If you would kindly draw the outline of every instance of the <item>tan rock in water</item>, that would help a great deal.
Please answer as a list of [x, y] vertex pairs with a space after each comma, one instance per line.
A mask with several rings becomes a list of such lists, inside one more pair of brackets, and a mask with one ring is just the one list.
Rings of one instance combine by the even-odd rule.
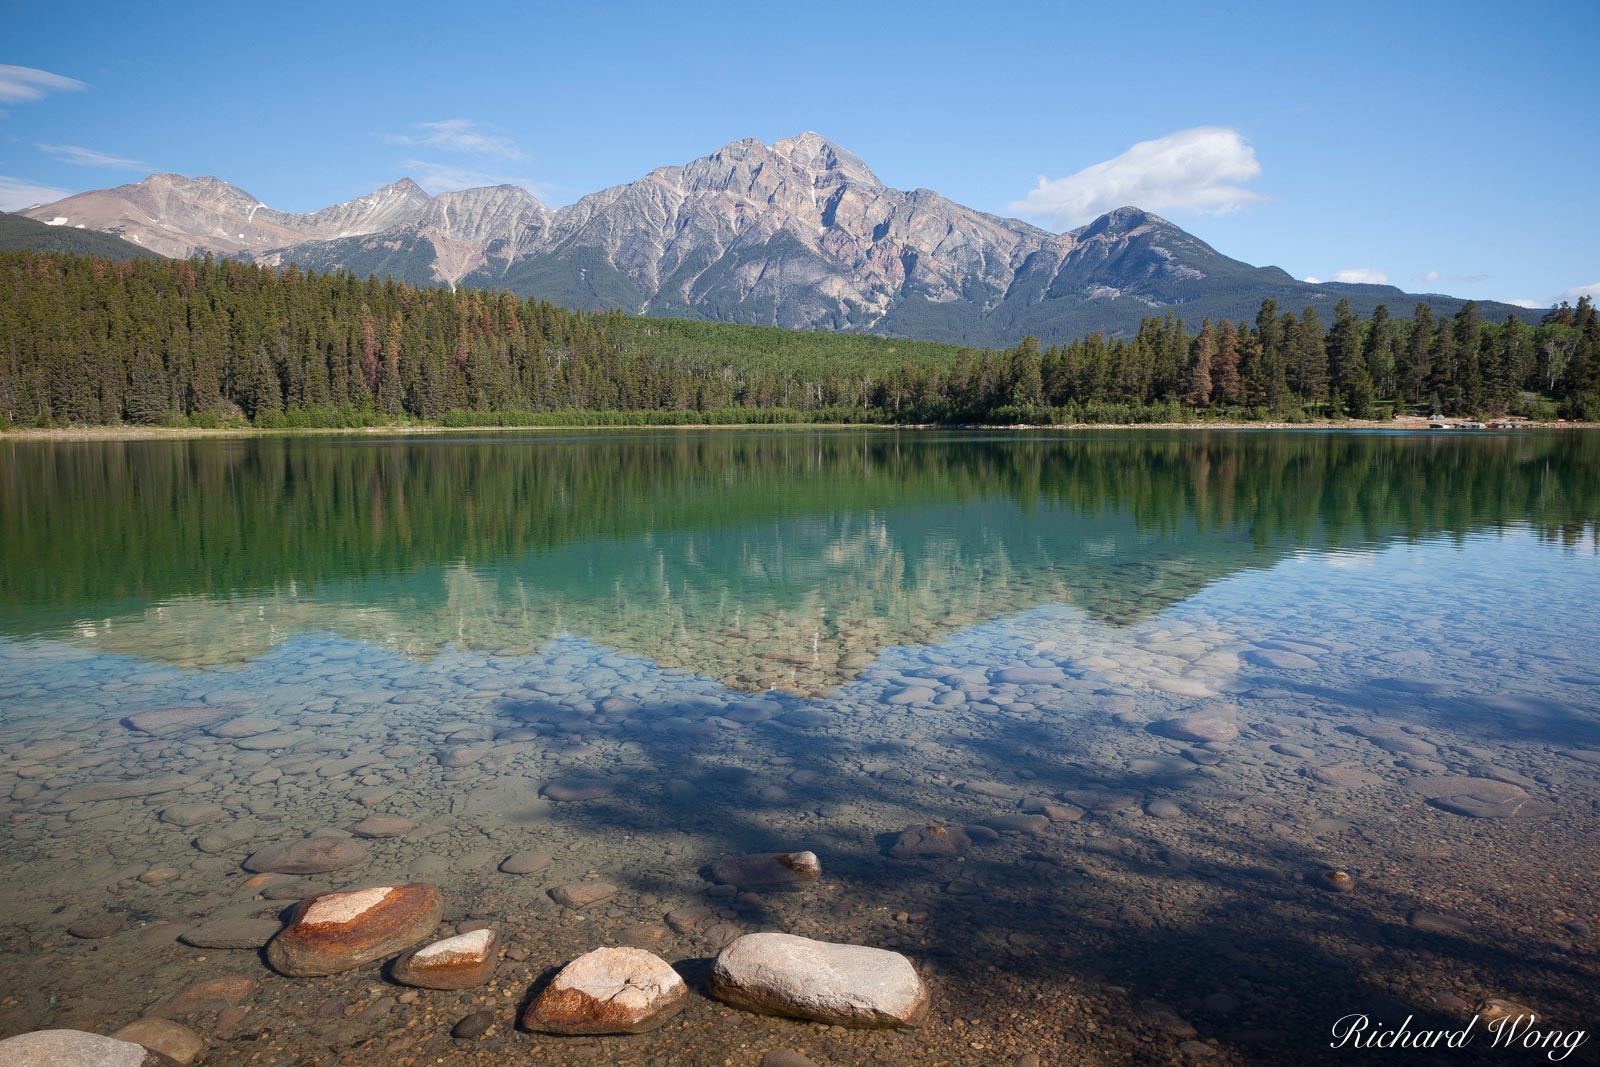
[[727, 1004], [757, 1012], [820, 1021], [854, 1028], [893, 1028], [919, 1025], [927, 1015], [930, 1001], [928, 990], [905, 955], [863, 946], [827, 943], [793, 935], [767, 932], [743, 935], [720, 951], [709, 980], [713, 996]]

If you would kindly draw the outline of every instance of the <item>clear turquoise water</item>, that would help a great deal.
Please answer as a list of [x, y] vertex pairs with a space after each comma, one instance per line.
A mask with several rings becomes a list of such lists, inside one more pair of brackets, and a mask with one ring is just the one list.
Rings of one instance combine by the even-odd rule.
[[[144, 1007], [135, 987], [195, 952], [131, 939], [237, 909], [261, 911], [238, 864], [254, 845], [348, 827], [375, 813], [415, 819], [418, 832], [370, 842], [371, 861], [318, 879], [335, 887], [419, 875], [528, 946], [527, 974], [691, 904], [725, 909], [711, 933], [669, 930], [656, 949], [670, 959], [704, 957], [732, 932], [769, 927], [901, 948], [926, 967], [944, 1008], [915, 1037], [837, 1037], [839, 1058], [937, 1054], [987, 1063], [951, 1018], [999, 1026], [992, 969], [1078, 1012], [1097, 1002], [1136, 1031], [1145, 999], [1172, 1005], [1225, 1055], [1262, 1063], [1312, 1050], [1332, 1002], [1444, 1013], [1486, 995], [1534, 1001], [1554, 1016], [1579, 1014], [1596, 981], [1593, 896], [1600, 771], [1600, 438], [1584, 432], [1432, 435], [1258, 432], [1191, 434], [694, 433], [0, 444], [0, 786], [14, 833], [0, 848], [0, 904], [12, 942], [49, 955], [57, 978], [38, 984], [15, 956], [0, 971], [5, 1032], [78, 1019], [80, 988], [111, 982], [100, 1014], [125, 1021]], [[824, 861], [826, 892], [756, 900], [721, 898], [702, 871], [722, 854], [810, 846]], [[887, 849], [908, 824], [975, 825], [1046, 803], [1083, 817], [974, 846], [960, 859], [899, 861]], [[136, 733], [122, 719], [156, 707], [233, 708], [259, 731]], [[576, 923], [542, 890], [595, 871], [620, 892]], [[1218, 708], [1239, 724], [1240, 737], [1212, 745], [1175, 742], [1163, 720]], [[90, 952], [62, 932], [81, 914], [126, 914], [131, 926]], [[1065, 1023], [1033, 1039], [1059, 1055], [1127, 1044]], [[178, 776], [182, 784], [141, 796], [85, 801], [74, 786]], [[573, 775], [607, 779], [612, 793], [580, 804], [551, 802], [540, 786]], [[516, 880], [494, 869], [505, 854], [535, 846], [556, 857], [547, 875]], [[181, 828], [157, 817], [178, 799], [217, 804], [213, 823]], [[1450, 798], [1476, 791], [1521, 796], [1491, 818], [1463, 814]], [[1334, 895], [1307, 881], [1331, 866], [1354, 872], [1358, 890]], [[202, 853], [196, 834], [243, 823], [245, 843]], [[313, 1026], [281, 1039], [298, 1056], [327, 1039]], [[708, 1013], [710, 1046], [749, 1035]], [[212, 1055], [244, 1061], [251, 1048], [219, 1039]], [[258, 1010], [303, 1011], [286, 990]]]

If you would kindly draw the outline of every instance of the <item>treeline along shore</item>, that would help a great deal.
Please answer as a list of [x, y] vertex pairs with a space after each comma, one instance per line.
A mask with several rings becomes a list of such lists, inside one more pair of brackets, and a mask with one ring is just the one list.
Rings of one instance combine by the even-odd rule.
[[1540, 324], [1484, 322], [1471, 302], [1452, 318], [1438, 318], [1423, 304], [1403, 318], [1382, 307], [1362, 321], [1341, 301], [1331, 320], [1264, 301], [1253, 321], [1188, 323], [1174, 312], [1146, 319], [1131, 337], [1058, 339], [1047, 347], [1032, 337], [1003, 352], [885, 338], [573, 311], [495, 290], [454, 290], [212, 259], [126, 261], [26, 251], [0, 254], [0, 428], [126, 425], [298, 427], [779, 423], [1020, 424], [1252, 422], [1382, 418], [1397, 413], [1600, 419], [1600, 316], [1588, 298], [1551, 309]]

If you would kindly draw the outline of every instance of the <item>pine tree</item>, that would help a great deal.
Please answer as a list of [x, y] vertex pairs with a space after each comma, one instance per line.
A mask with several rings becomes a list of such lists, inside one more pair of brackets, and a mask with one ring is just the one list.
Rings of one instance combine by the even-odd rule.
[[1207, 318], [1203, 323], [1201, 331], [1190, 346], [1188, 384], [1184, 402], [1194, 406], [1205, 406], [1209, 404], [1213, 388], [1212, 369], [1216, 345], [1211, 322]]
[[165, 369], [149, 345], [140, 345], [136, 349], [130, 370], [128, 388], [125, 399], [125, 418], [131, 422], [146, 425], [158, 425], [166, 421], [171, 415]]

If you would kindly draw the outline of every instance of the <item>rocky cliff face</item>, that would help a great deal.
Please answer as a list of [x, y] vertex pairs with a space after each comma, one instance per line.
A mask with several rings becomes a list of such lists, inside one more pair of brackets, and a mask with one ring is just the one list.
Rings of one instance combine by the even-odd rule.
[[83, 193], [24, 213], [42, 221], [109, 232], [163, 255], [181, 257], [203, 252], [261, 255], [273, 249], [301, 242], [376, 232], [406, 224], [418, 218], [429, 207], [430, 197], [407, 178], [365, 196], [304, 215], [271, 209], [243, 190], [214, 177], [193, 178], [159, 173], [134, 184]]
[[[37, 220], [112, 232], [163, 255], [186, 256], [202, 251], [247, 256], [259, 262], [389, 275], [422, 284], [497, 286], [571, 306], [809, 329], [869, 331], [975, 344], [1008, 345], [1029, 332], [1051, 341], [1092, 331], [1130, 331], [1142, 316], [1173, 310], [1187, 319], [1252, 317], [1262, 298], [1328, 311], [1343, 297], [1364, 314], [1381, 301], [1399, 309], [1420, 298], [1447, 315], [1462, 303], [1447, 297], [1412, 298], [1389, 286], [1309, 285], [1275, 268], [1257, 268], [1229, 258], [1164, 219], [1133, 207], [1118, 209], [1077, 230], [1060, 235], [959, 205], [928, 189], [905, 191], [886, 187], [860, 159], [813, 132], [767, 144], [745, 138], [682, 166], [664, 167], [553, 212], [520, 187], [502, 186], [428, 195], [408, 179], [310, 215], [275, 211], [220, 179], [154, 175], [140, 183], [76, 195], [25, 213]], [[1515, 312], [1507, 305], [1485, 305], [1487, 314]]]

